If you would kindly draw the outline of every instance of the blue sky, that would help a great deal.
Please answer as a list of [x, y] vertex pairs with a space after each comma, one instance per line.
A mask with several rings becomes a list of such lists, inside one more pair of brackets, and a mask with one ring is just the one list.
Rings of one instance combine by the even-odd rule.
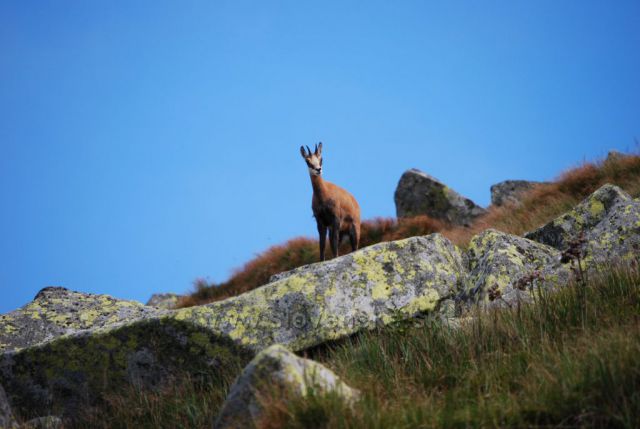
[[349, 189], [360, 201], [364, 218], [394, 215], [393, 192], [402, 171], [417, 166], [481, 204], [489, 204], [489, 185], [505, 179], [547, 180], [581, 161], [604, 156], [609, 149], [631, 150], [640, 133], [640, 1], [333, 1], [315, 2], [175, 1], [4, 1], [0, 6], [0, 312], [26, 304], [40, 288], [50, 285], [144, 301], [155, 291], [186, 292], [197, 276], [220, 282], [259, 251], [297, 235], [316, 235], [310, 207], [311, 185], [298, 146], [324, 141], [324, 177]]

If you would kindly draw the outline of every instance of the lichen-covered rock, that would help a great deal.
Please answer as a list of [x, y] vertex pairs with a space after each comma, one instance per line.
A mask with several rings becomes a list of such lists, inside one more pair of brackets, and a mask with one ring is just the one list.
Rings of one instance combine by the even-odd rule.
[[2, 385], [0, 385], [0, 429], [11, 429], [17, 427], [17, 423], [15, 422], [11, 408]]
[[569, 280], [570, 270], [560, 262], [561, 256], [559, 251], [548, 246], [520, 237], [497, 231], [492, 229], [488, 229], [473, 238], [469, 246], [468, 255], [470, 273], [468, 280], [467, 298], [474, 302], [480, 302], [492, 305], [510, 305], [520, 300], [528, 300], [532, 291], [539, 287], [550, 288], [564, 284]]
[[608, 184], [603, 186], [571, 210], [553, 221], [534, 231], [526, 234], [527, 238], [546, 244], [562, 251], [566, 251], [571, 242], [575, 242], [581, 235], [585, 242], [583, 246], [584, 260], [588, 267], [615, 262], [622, 262], [638, 258], [640, 254], [640, 201], [633, 199], [617, 186]]
[[275, 282], [238, 296], [203, 306], [178, 309], [175, 318], [207, 327], [211, 327], [252, 350], [259, 351], [272, 344], [281, 343], [296, 351], [332, 340], [345, 337], [362, 330], [387, 324], [399, 318], [409, 318], [423, 312], [437, 311], [441, 301], [457, 294], [466, 274], [461, 252], [439, 233], [427, 236], [377, 244], [326, 262], [308, 265], [291, 271]]
[[110, 326], [117, 323], [153, 316], [160, 313], [156, 310], [145, 306], [137, 302], [121, 300], [105, 295], [98, 295], [76, 292], [60, 287], [48, 287], [41, 290], [36, 296], [32, 302], [17, 310], [0, 316], [0, 352], [27, 347], [42, 342], [49, 341], [57, 337], [88, 329]]
[[274, 394], [289, 398], [294, 397], [303, 397], [312, 392], [316, 394], [324, 394], [332, 392], [348, 402], [354, 402], [359, 395], [358, 391], [349, 387], [344, 383], [330, 370], [316, 362], [298, 357], [280, 345], [273, 345], [259, 353], [244, 370], [232, 387], [214, 425], [218, 429], [243, 428], [252, 428], [259, 427], [264, 417], [265, 400], [270, 399]]
[[426, 215], [456, 225], [468, 225], [476, 218], [486, 213], [486, 210], [479, 206], [469, 199], [462, 196], [435, 178], [417, 169], [409, 169], [402, 175], [395, 191], [394, 198], [398, 218]]
[[[440, 304], [458, 294], [466, 273], [459, 250], [438, 233], [430, 236], [378, 244], [326, 262], [302, 267], [289, 273], [280, 280], [236, 297], [202, 306], [173, 310], [161, 310], [102, 296], [90, 296], [63, 290], [47, 290], [32, 303], [0, 320], [0, 331], [15, 335], [4, 335], [0, 357], [0, 382], [7, 388], [15, 411], [23, 415], [35, 415], [53, 412], [65, 416], [72, 415], [84, 404], [99, 401], [104, 393], [132, 384], [153, 388], [183, 372], [221, 380], [225, 374], [236, 374], [256, 353], [273, 344], [283, 343], [293, 350], [301, 350], [327, 341], [345, 337], [360, 331], [426, 312], [439, 311]], [[32, 338], [27, 335], [32, 330], [20, 328], [20, 321], [48, 330], [49, 334]], [[90, 304], [74, 306], [77, 300]]]
[[153, 294], [145, 305], [162, 309], [173, 309], [177, 307], [178, 301], [184, 296], [173, 293], [160, 293], [156, 294]]
[[521, 198], [524, 193], [540, 185], [544, 184], [544, 182], [540, 182], [520, 180], [508, 180], [492, 185], [490, 189], [491, 193], [491, 201], [494, 206], [513, 205], [517, 205], [521, 204]]
[[59, 337], [49, 341], [0, 354], [0, 382], [4, 385], [13, 405], [13, 410], [20, 415], [33, 415], [53, 413], [67, 417], [76, 415], [78, 410], [100, 401], [104, 394], [132, 385], [150, 389], [157, 388], [174, 377], [186, 374], [210, 382], [223, 382], [226, 373], [237, 373], [252, 357], [253, 353], [237, 345], [227, 337], [189, 322], [175, 320], [169, 313], [156, 317], [119, 323], [108, 327], [90, 329]]

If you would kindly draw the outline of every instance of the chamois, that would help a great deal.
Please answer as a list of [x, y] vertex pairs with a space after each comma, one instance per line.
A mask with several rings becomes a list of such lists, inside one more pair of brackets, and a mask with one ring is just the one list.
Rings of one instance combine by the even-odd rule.
[[328, 229], [330, 244], [334, 257], [338, 257], [338, 248], [340, 243], [345, 235], [349, 236], [352, 252], [358, 248], [360, 236], [360, 208], [355, 198], [346, 190], [334, 184], [324, 180], [321, 176], [322, 172], [322, 142], [316, 145], [313, 154], [307, 145], [306, 150], [301, 145], [300, 152], [308, 167], [313, 190], [312, 205], [313, 214], [316, 220], [319, 237], [320, 259], [325, 261], [325, 242]]

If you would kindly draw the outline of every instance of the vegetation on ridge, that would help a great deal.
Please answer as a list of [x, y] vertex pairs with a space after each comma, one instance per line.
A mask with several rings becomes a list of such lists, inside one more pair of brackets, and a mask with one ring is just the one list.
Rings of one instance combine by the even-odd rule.
[[[468, 228], [450, 226], [426, 216], [404, 219], [378, 218], [362, 222], [361, 247], [381, 242], [440, 232], [457, 244], [465, 247], [472, 236], [488, 228], [492, 228], [518, 235], [536, 228], [564, 213], [601, 186], [607, 183], [616, 184], [635, 197], [640, 196], [640, 155], [610, 157], [605, 160], [584, 164], [561, 174], [557, 180], [551, 183], [538, 186], [524, 194], [520, 206], [489, 207], [488, 213]], [[218, 284], [211, 284], [201, 278], [194, 282], [195, 290], [192, 294], [182, 299], [178, 306], [185, 307], [216, 301], [240, 294], [267, 283], [272, 275], [319, 261], [317, 239], [298, 237], [264, 251], [235, 272], [228, 281]], [[348, 243], [342, 243], [341, 255], [349, 251]]]

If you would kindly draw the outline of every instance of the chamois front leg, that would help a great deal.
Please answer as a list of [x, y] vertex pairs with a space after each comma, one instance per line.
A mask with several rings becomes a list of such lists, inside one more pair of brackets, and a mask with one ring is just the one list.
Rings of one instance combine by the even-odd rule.
[[332, 227], [330, 229], [330, 243], [332, 251], [334, 258], [339, 256], [338, 255], [339, 239], [340, 235], [339, 231], [340, 227], [340, 223], [337, 218], [333, 223]]
[[320, 260], [323, 261], [325, 260], [325, 247], [326, 243], [327, 227], [318, 222], [317, 227], [319, 235]]

